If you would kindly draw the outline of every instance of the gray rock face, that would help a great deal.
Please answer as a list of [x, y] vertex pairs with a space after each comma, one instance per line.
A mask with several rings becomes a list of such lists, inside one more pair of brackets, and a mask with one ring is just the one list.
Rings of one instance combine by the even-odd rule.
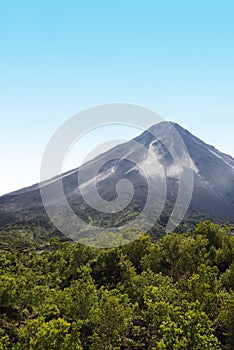
[[[177, 124], [167, 122], [163, 122], [153, 126], [134, 139], [118, 146], [100, 155], [78, 168], [61, 175], [54, 179], [47, 181], [43, 185], [52, 191], [57, 180], [62, 178], [64, 190], [67, 198], [71, 205], [78, 206], [78, 211], [87, 205], [82, 198], [83, 194], [92, 201], [94, 188], [102, 199], [110, 203], [118, 199], [118, 181], [125, 180], [123, 188], [126, 195], [131, 192], [133, 196], [132, 201], [143, 207], [148, 197], [149, 182], [154, 188], [156, 195], [159, 199], [166, 188], [166, 199], [173, 204], [177, 197], [180, 178], [178, 174], [187, 170], [191, 172], [194, 178], [192, 198], [190, 202], [189, 209], [196, 212], [200, 212], [208, 216], [216, 216], [233, 223], [234, 219], [234, 159], [202, 141]], [[0, 197], [0, 207], [1, 219], [0, 224], [4, 223], [5, 218], [21, 219], [33, 213], [34, 219], [44, 213], [38, 184]], [[179, 140], [181, 139], [188, 151], [190, 158], [189, 163]], [[174, 151], [176, 155], [176, 160], [173, 156]], [[58, 203], [59, 198], [55, 198]]]
[[233, 222], [234, 218], [234, 159], [230, 156], [220, 152], [212, 146], [206, 144], [202, 141], [194, 136], [184, 129], [177, 125], [175, 125], [183, 140], [196, 167], [197, 171], [195, 170], [193, 195], [191, 203], [191, 207], [209, 214], [218, 215]]

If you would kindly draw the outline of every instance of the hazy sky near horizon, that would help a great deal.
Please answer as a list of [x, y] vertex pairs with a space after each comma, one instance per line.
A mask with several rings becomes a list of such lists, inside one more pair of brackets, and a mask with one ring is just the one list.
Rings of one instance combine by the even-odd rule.
[[[0, 5], [0, 87], [1, 143], [0, 154], [1, 160], [0, 195], [39, 181], [41, 159], [48, 140], [56, 129], [68, 118], [81, 110], [100, 104], [114, 102], [126, 102], [145, 106], [152, 109], [166, 119], [175, 121], [202, 139], [224, 152], [234, 156], [234, 23], [233, 18], [234, 4], [232, 0], [181, 1], [173, 0], [121, 0], [117, 1], [103, 0], [31, 1], [2, 1]], [[100, 141], [93, 137], [83, 141], [77, 160], [77, 166], [83, 153]], [[117, 138], [130, 138], [135, 135], [133, 130], [127, 131], [120, 128]]]

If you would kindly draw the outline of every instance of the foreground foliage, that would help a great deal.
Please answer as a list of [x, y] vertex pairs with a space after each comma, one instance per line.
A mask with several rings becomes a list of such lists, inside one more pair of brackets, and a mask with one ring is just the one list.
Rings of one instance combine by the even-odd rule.
[[98, 249], [52, 239], [49, 246], [44, 250], [6, 252], [0, 256], [0, 310], [1, 314], [0, 327], [0, 350], [8, 349], [21, 350], [30, 349], [34, 350], [127, 349], [206, 350], [223, 349], [230, 350], [234, 348], [234, 238], [229, 227], [220, 227], [210, 222], [205, 222], [198, 225], [192, 233], [184, 234], [171, 233], [166, 235], [154, 244], [149, 236], [145, 235], [133, 242], [120, 248]]

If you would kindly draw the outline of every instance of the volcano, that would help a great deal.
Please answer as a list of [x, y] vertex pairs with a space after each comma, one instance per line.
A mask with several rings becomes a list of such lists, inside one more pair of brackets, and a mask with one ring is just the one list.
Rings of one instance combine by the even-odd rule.
[[[12, 224], [24, 224], [47, 228], [54, 226], [47, 214], [40, 193], [49, 193], [51, 198], [49, 205], [57, 216], [63, 211], [62, 205], [63, 199], [56, 190], [58, 183], [62, 183], [65, 198], [74, 212], [86, 222], [107, 227], [120, 226], [127, 220], [132, 221], [147, 205], [149, 209], [147, 213], [149, 222], [151, 213], [157, 217], [155, 224], [173, 229], [182, 222], [191, 222], [195, 224], [202, 219], [212, 219], [217, 222], [234, 223], [234, 158], [219, 151], [214, 147], [207, 144], [176, 123], [168, 122], [161, 122], [153, 126], [135, 138], [113, 148], [75, 169], [43, 182], [5, 195], [0, 198], [0, 220], [1, 230]], [[84, 228], [80, 227], [81, 233]]]

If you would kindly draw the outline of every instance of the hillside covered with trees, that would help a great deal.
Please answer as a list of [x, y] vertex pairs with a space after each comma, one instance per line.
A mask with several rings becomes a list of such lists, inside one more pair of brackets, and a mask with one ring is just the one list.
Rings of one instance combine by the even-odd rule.
[[77, 350], [86, 349], [95, 350], [109, 349], [205, 350], [223, 349], [230, 350], [234, 349], [234, 239], [232, 228], [225, 226], [221, 227], [210, 222], [202, 222], [190, 233], [170, 233], [153, 242], [149, 235], [145, 235], [131, 243], [118, 248], [98, 249], [71, 242], [61, 242], [57, 239], [51, 239], [50, 244], [42, 249], [31, 248], [24, 250], [17, 248], [2, 252], [0, 256], [0, 350], [12, 349], [17, 350]]

